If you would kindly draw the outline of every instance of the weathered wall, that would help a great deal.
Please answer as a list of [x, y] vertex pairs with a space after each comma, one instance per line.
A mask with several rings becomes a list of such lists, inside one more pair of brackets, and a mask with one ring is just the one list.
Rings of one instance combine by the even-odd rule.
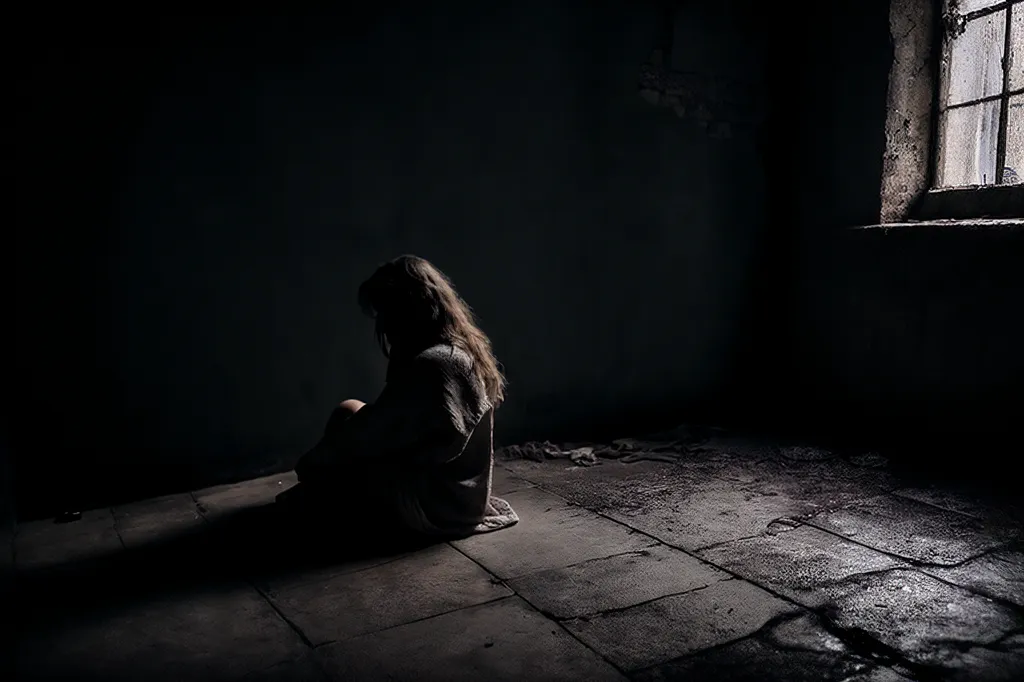
[[894, 36], [892, 62], [888, 86], [886, 132], [886, 145], [882, 170], [881, 221], [888, 223], [897, 222], [906, 218], [929, 188], [931, 178], [934, 94], [938, 79], [937, 28], [940, 24], [940, 8], [935, 0], [892, 0], [889, 12], [890, 35]]
[[[638, 69], [657, 42], [660, 11], [653, 3], [534, 2], [381, 9], [377, 16], [206, 22], [165, 20], [163, 32], [127, 49], [115, 38], [40, 49], [25, 134], [24, 193], [31, 204], [19, 256], [18, 344], [23, 368], [18, 452], [23, 511], [49, 509], [202, 484], [286, 467], [316, 439], [332, 403], [348, 396], [372, 398], [381, 385], [385, 365], [353, 300], [357, 285], [380, 261], [408, 251], [427, 256], [448, 272], [479, 314], [509, 375], [510, 397], [499, 418], [499, 438], [513, 439], [643, 423], [713, 399], [735, 376], [755, 256], [763, 237], [761, 168], [750, 131], [720, 141], [637, 96]], [[675, 66], [759, 80], [757, 34], [734, 20], [733, 2], [685, 12], [677, 26]]]

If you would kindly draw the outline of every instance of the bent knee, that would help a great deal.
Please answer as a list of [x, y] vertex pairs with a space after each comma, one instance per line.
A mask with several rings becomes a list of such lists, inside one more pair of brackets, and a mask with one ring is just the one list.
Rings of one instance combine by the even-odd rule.
[[350, 414], [354, 414], [364, 407], [365, 403], [356, 399], [349, 399], [339, 403], [338, 409], [342, 411], [347, 412]]

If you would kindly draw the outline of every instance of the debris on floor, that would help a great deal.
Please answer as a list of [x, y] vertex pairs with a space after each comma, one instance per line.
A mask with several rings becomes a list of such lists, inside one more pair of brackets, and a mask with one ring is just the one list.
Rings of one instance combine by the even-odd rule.
[[643, 439], [627, 438], [615, 440], [609, 444], [575, 443], [559, 445], [546, 441], [507, 446], [496, 451], [496, 458], [500, 460], [511, 460], [524, 459], [539, 462], [555, 459], [567, 459], [576, 465], [586, 467], [599, 464], [601, 460], [615, 460], [625, 463], [644, 461], [658, 461], [671, 463], [698, 450], [701, 445], [709, 441], [711, 432], [718, 430], [682, 426], [670, 432], [664, 432]]

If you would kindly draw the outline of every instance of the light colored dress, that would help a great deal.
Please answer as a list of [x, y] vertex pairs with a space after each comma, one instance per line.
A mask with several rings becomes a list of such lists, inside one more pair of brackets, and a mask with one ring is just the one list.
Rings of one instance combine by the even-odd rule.
[[491, 495], [493, 461], [493, 408], [485, 394], [484, 387], [473, 372], [473, 360], [465, 351], [450, 345], [436, 345], [406, 361], [392, 360], [388, 369], [387, 384], [378, 398], [328, 433], [307, 457], [330, 466], [339, 494], [355, 495], [367, 508], [358, 512], [397, 520], [405, 529], [426, 535], [445, 536], [490, 532], [516, 524], [519, 518], [506, 501]]

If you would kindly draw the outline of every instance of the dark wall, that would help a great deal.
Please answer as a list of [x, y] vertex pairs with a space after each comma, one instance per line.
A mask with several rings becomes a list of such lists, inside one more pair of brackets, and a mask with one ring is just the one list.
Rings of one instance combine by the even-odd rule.
[[[677, 419], [686, 409], [712, 402], [733, 385], [749, 352], [748, 319], [765, 228], [763, 169], [752, 130], [722, 141], [638, 97], [639, 69], [659, 40], [662, 11], [654, 2], [565, 2], [421, 4], [352, 16], [231, 20], [161, 19], [131, 35], [90, 36], [89, 46], [48, 25], [25, 78], [22, 174], [23, 229], [19, 233], [17, 328], [21, 371], [17, 450], [22, 516], [285, 469], [315, 440], [332, 405], [345, 397], [372, 398], [381, 386], [385, 365], [353, 300], [357, 284], [385, 259], [410, 251], [436, 261], [476, 309], [509, 373], [509, 399], [499, 416], [498, 439], [554, 437]], [[756, 91], [763, 55], [756, 20], [736, 21], [737, 2], [683, 10], [676, 22], [674, 65], [716, 78], [741, 74]]]
[[15, 527], [15, 506], [13, 476], [14, 471], [11, 453], [6, 440], [6, 428], [0, 440], [0, 595], [6, 595], [10, 585], [13, 567], [13, 542]]
[[860, 231], [845, 235], [832, 260], [837, 276], [819, 281], [827, 295], [810, 300], [808, 309], [818, 317], [817, 338], [823, 351], [813, 357], [813, 365], [831, 385], [832, 402], [845, 413], [846, 428], [893, 433], [903, 442], [922, 441], [928, 451], [938, 442], [978, 459], [1002, 458], [1020, 450], [1019, 421], [1024, 409], [1024, 323], [1021, 312], [1024, 295], [1024, 225], [996, 225], [971, 229], [961, 226], [918, 226]]

